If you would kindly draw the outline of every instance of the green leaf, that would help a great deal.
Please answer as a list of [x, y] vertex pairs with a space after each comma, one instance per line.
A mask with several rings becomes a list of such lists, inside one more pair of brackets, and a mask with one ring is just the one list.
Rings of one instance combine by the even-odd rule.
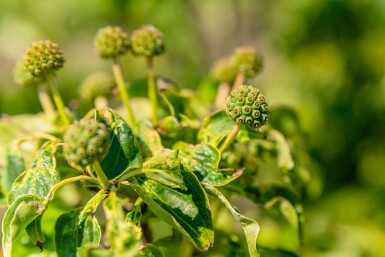
[[[58, 173], [56, 171], [56, 161], [53, 152], [54, 143], [48, 142], [38, 151], [29, 168], [16, 179], [8, 195], [8, 204], [12, 204], [17, 199], [26, 195], [30, 195], [46, 197], [53, 186], [57, 184], [60, 180]], [[45, 241], [41, 229], [41, 219], [44, 211], [47, 206], [44, 206], [44, 210], [41, 210], [41, 214], [26, 227], [26, 230], [33, 244], [41, 248], [43, 247]]]
[[158, 249], [155, 245], [149, 244], [147, 244], [145, 248], [138, 253], [135, 257], [163, 257], [163, 255], [159, 248]]
[[243, 229], [245, 234], [249, 252], [250, 257], [259, 257], [260, 255], [257, 249], [256, 244], [257, 239], [260, 228], [259, 224], [255, 221], [242, 215], [237, 211], [220, 191], [213, 186], [208, 184], [203, 184], [208, 192], [217, 197], [229, 210], [233, 216], [241, 225]]
[[40, 215], [32, 221], [26, 228], [26, 231], [33, 244], [37, 246], [42, 250], [45, 243], [45, 239], [44, 235], [42, 231], [41, 225], [42, 215]]
[[88, 249], [85, 255], [87, 257], [113, 257], [111, 252], [109, 251], [111, 250], [105, 249], [91, 248], [89, 249]]
[[24, 160], [21, 154], [13, 147], [9, 147], [7, 151], [6, 162], [6, 167], [3, 174], [1, 178], [2, 188], [4, 193], [8, 193], [17, 177], [21, 175], [21, 173], [25, 171], [26, 167], [25, 166]]
[[151, 157], [164, 148], [162, 144], [160, 136], [156, 130], [152, 128], [152, 124], [148, 121], [144, 121], [139, 123], [138, 124], [138, 134], [140, 149], [142, 150], [142, 154], [146, 157]]
[[9, 205], [14, 201], [20, 196], [29, 194], [41, 196], [47, 196], [52, 187], [57, 184], [60, 180], [58, 173], [56, 171], [56, 162], [55, 158], [53, 154], [53, 150], [54, 144], [50, 142], [44, 145], [37, 153], [30, 166], [27, 170], [20, 175], [15, 181], [9, 193], [7, 200]]
[[126, 221], [124, 215], [122, 208], [124, 201], [116, 196], [116, 192], [111, 192], [107, 198], [104, 203], [104, 209], [106, 217], [107, 222], [106, 229], [106, 238], [110, 244], [113, 256], [134, 256], [135, 253], [138, 253], [141, 245], [141, 229], [133, 223]]
[[[227, 117], [226, 113], [223, 111], [218, 111], [206, 117], [198, 133], [198, 141], [202, 143], [209, 144], [218, 147], [220, 143], [232, 130], [236, 123], [235, 121]], [[236, 139], [240, 142], [246, 141], [250, 139], [250, 137], [260, 137], [257, 130], [249, 128], [246, 126], [242, 126], [241, 130], [237, 134]]]
[[44, 212], [45, 208], [43, 209], [44, 197], [33, 195], [27, 194], [29, 195], [24, 195], [16, 199], [9, 207], [3, 219], [2, 226], [2, 230], [3, 234], [2, 243], [4, 257], [10, 257], [13, 243], [19, 234], [36, 218]]
[[218, 186], [222, 186], [227, 184], [242, 175], [243, 169], [237, 170], [229, 169], [223, 170], [219, 170], [218, 167], [221, 155], [218, 149], [210, 145], [203, 144], [195, 145], [188, 144], [184, 142], [178, 142], [172, 147], [180, 150], [179, 157], [183, 165], [193, 172], [201, 182], [208, 183], [212, 185]]
[[136, 225], [139, 225], [142, 217], [141, 205], [143, 201], [142, 200], [140, 197], [138, 197], [131, 211], [127, 213], [127, 214], [125, 218], [126, 221], [132, 223]]
[[211, 213], [207, 196], [196, 177], [193, 173], [183, 168], [181, 173], [187, 189], [186, 191], [171, 188], [152, 180], [148, 180], [142, 181], [140, 185], [130, 184], [134, 189], [155, 214], [179, 231], [192, 241], [197, 248], [202, 251], [206, 250], [213, 244], [214, 236]]
[[181, 174], [181, 163], [178, 157], [179, 151], [177, 150], [163, 149], [150, 159], [144, 163], [142, 169], [145, 173], [147, 177], [165, 185], [174, 188], [180, 188], [186, 191], [186, 187]]
[[105, 122], [107, 126], [113, 133], [111, 146], [105, 158], [101, 161], [101, 165], [106, 174], [107, 178], [111, 180], [119, 177], [127, 171], [140, 167], [142, 163], [138, 144], [133, 134], [131, 129], [128, 124], [124, 121], [120, 115], [109, 109], [106, 109], [102, 111], [97, 111], [97, 119], [100, 121]]
[[100, 191], [82, 208], [75, 209], [60, 216], [55, 225], [55, 246], [58, 256], [59, 257], [84, 257], [89, 248], [96, 246], [100, 243], [101, 233], [100, 227], [94, 215], [95, 210], [102, 200], [105, 198], [106, 194]]
[[294, 162], [291, 155], [290, 147], [287, 142], [283, 134], [276, 130], [272, 129], [267, 131], [267, 139], [272, 141], [276, 143], [277, 159], [278, 167], [285, 173], [286, 173], [294, 168]]
[[249, 187], [245, 189], [245, 193], [248, 198], [257, 203], [262, 204], [266, 206], [270, 206], [278, 201], [288, 201], [293, 207], [295, 212], [297, 216], [297, 227], [300, 241], [304, 240], [303, 239], [303, 226], [304, 220], [303, 207], [297, 195], [289, 189], [281, 186], [261, 186], [257, 187]]

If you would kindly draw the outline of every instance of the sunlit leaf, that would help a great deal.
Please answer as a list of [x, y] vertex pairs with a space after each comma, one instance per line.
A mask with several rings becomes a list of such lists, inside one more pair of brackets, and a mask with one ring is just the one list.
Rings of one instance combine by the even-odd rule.
[[147, 121], [143, 121], [143, 122], [138, 123], [138, 133], [139, 145], [143, 155], [146, 157], [150, 157], [164, 148], [162, 144], [160, 136], [156, 130], [152, 128], [152, 127], [151, 123]]
[[45, 199], [42, 196], [26, 194], [16, 199], [9, 207], [3, 219], [2, 226], [2, 230], [3, 234], [2, 243], [4, 257], [11, 257], [11, 253], [12, 247], [14, 241], [25, 228], [36, 218], [44, 212], [43, 204]]
[[107, 198], [104, 203], [104, 209], [106, 216], [107, 222], [105, 235], [111, 247], [111, 251], [113, 254], [113, 256], [119, 256], [123, 257], [128, 256], [133, 256], [133, 254], [139, 252], [141, 244], [141, 229], [133, 223], [126, 221], [122, 208], [124, 201], [120, 198], [118, 198], [115, 192], [111, 192]]
[[208, 192], [217, 197], [229, 210], [233, 216], [241, 225], [243, 229], [245, 234], [249, 252], [250, 257], [259, 257], [260, 255], [257, 249], [256, 243], [258, 235], [260, 228], [259, 224], [255, 221], [242, 215], [237, 211], [220, 191], [213, 186], [208, 184], [203, 184], [208, 191]]
[[[220, 143], [232, 130], [236, 124], [236, 122], [228, 117], [224, 111], [218, 111], [206, 117], [198, 133], [198, 141], [202, 143], [209, 144], [218, 147]], [[241, 142], [249, 140], [251, 138], [260, 138], [257, 130], [249, 128], [248, 126], [242, 126], [241, 130], [237, 133], [236, 138], [237, 141]]]
[[143, 164], [143, 170], [152, 172], [145, 172], [147, 177], [165, 185], [174, 188], [180, 188], [186, 191], [186, 187], [181, 174], [181, 163], [178, 157], [179, 151], [177, 150], [163, 149], [150, 159]]
[[187, 189], [186, 191], [171, 188], [152, 180], [148, 180], [142, 181], [140, 185], [130, 184], [134, 189], [155, 214], [178, 230], [193, 242], [196, 247], [201, 250], [207, 250], [213, 244], [214, 236], [211, 213], [207, 196], [196, 177], [189, 171], [183, 169], [181, 174]]
[[21, 155], [14, 147], [10, 146], [8, 149], [6, 159], [6, 166], [4, 172], [2, 173], [1, 180], [2, 188], [4, 193], [5, 193], [9, 192], [16, 178], [20, 176], [22, 172], [24, 172], [26, 168], [25, 165], [23, 157]]
[[58, 257], [85, 257], [88, 249], [95, 246], [98, 246], [101, 238], [101, 232], [99, 224], [94, 215], [94, 213], [97, 207], [107, 194], [100, 191], [82, 208], [75, 209], [60, 216], [55, 225], [55, 245]]
[[198, 179], [202, 182], [211, 184], [217, 186], [221, 186], [229, 183], [240, 176], [243, 170], [242, 169], [238, 170], [229, 169], [223, 170], [219, 170], [218, 166], [220, 161], [221, 155], [218, 149], [210, 145], [203, 144], [195, 145], [188, 144], [184, 142], [178, 142], [172, 147], [179, 150], [179, 156], [184, 166], [194, 172]]

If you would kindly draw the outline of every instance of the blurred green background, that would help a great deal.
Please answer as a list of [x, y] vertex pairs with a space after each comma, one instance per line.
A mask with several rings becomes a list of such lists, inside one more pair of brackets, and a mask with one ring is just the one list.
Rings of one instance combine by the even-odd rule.
[[[58, 43], [64, 51], [66, 58], [65, 66], [58, 74], [57, 78], [65, 103], [76, 107], [79, 83], [93, 71], [110, 71], [110, 63], [99, 59], [93, 51], [92, 42], [98, 28], [107, 25], [119, 25], [129, 32], [143, 24], [153, 24], [165, 33], [167, 45], [167, 53], [155, 61], [155, 73], [171, 78], [181, 86], [194, 89], [207, 77], [212, 63], [219, 57], [230, 54], [236, 46], [253, 46], [260, 50], [266, 58], [263, 73], [250, 83], [262, 89], [272, 106], [291, 108], [298, 117], [304, 135], [306, 148], [312, 159], [312, 180], [302, 195], [305, 211], [305, 240], [301, 256], [343, 256], [354, 257], [385, 256], [385, 44], [385, 0], [273, 0], [269, 1], [245, 0], [78, 0], [0, 0], [0, 112], [4, 115], [14, 115], [24, 113], [36, 113], [41, 111], [34, 88], [24, 88], [13, 82], [13, 68], [17, 60], [22, 57], [23, 51], [32, 41], [48, 38]], [[145, 77], [144, 61], [127, 55], [122, 60], [125, 77], [131, 81], [140, 80]]]

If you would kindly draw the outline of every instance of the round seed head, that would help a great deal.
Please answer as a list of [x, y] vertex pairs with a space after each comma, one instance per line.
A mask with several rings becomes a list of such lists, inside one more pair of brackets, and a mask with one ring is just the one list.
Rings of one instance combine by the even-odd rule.
[[64, 62], [64, 56], [62, 51], [57, 44], [49, 40], [42, 40], [34, 43], [28, 48], [26, 50], [24, 54], [24, 59], [23, 59], [25, 70], [29, 72], [33, 77], [40, 77], [48, 73], [53, 72], [59, 69], [63, 66]]
[[127, 53], [129, 49], [129, 39], [128, 34], [123, 31], [120, 27], [116, 26], [108, 26], [98, 30], [97, 34], [94, 40], [94, 46], [97, 53], [101, 58], [108, 59], [112, 59]]
[[233, 54], [231, 58], [231, 63], [233, 67], [235, 67], [236, 72], [244, 74], [246, 78], [252, 78], [259, 74], [263, 66], [263, 59], [262, 55], [253, 48], [249, 47], [244, 47], [242, 48], [237, 48]]
[[268, 109], [268, 104], [265, 100], [265, 98], [259, 91], [259, 90], [251, 86], [242, 85], [242, 86], [238, 88], [233, 90], [230, 95], [226, 99], [226, 108], [225, 110], [228, 117], [234, 120], [238, 123], [246, 124], [253, 127], [258, 128], [263, 125], [265, 125], [268, 119], [269, 110]]
[[96, 160], [101, 160], [108, 151], [110, 144], [111, 138], [111, 134], [105, 124], [91, 119], [84, 119], [79, 122], [74, 123], [68, 127], [63, 139], [64, 143], [64, 156], [68, 162], [72, 163], [79, 166], [84, 167], [91, 164]]
[[131, 36], [131, 50], [134, 55], [149, 57], [153, 57], [162, 54], [165, 50], [165, 43], [163, 34], [155, 27], [151, 25], [145, 25], [134, 31]]
[[225, 82], [229, 83], [233, 81], [235, 78], [237, 73], [227, 56], [216, 61], [213, 65], [210, 72], [212, 77], [216, 80], [220, 82]]

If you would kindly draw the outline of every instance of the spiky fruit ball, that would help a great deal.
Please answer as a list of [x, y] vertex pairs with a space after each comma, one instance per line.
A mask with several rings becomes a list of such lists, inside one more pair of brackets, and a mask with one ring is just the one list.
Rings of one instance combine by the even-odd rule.
[[225, 110], [228, 117], [234, 120], [238, 123], [245, 124], [255, 128], [258, 128], [266, 124], [268, 117], [269, 112], [267, 103], [263, 94], [258, 91], [260, 90], [250, 86], [243, 85], [238, 88], [233, 90], [230, 95], [226, 99], [226, 108]]
[[128, 52], [130, 46], [129, 42], [129, 38], [128, 34], [123, 31], [121, 27], [115, 26], [108, 26], [98, 30], [97, 34], [94, 40], [94, 46], [97, 53], [101, 58], [108, 59], [112, 59], [125, 54]]
[[25, 54], [23, 59], [25, 68], [29, 73], [35, 77], [40, 77], [48, 73], [53, 72], [61, 68], [65, 62], [63, 53], [57, 44], [49, 40], [42, 40], [34, 43], [28, 48], [26, 49]]
[[162, 54], [165, 50], [165, 43], [163, 34], [158, 29], [151, 25], [145, 25], [134, 31], [131, 36], [131, 50], [133, 54], [141, 56], [150, 57], [156, 56]]
[[90, 75], [84, 79], [79, 88], [79, 91], [81, 98], [86, 100], [87, 101], [93, 101], [99, 96], [105, 96], [105, 97], [109, 96], [114, 88], [114, 81], [112, 77], [107, 74], [103, 72], [97, 72]]
[[244, 76], [248, 78], [252, 78], [259, 74], [262, 69], [263, 65], [263, 59], [262, 55], [253, 48], [251, 47], [244, 47], [240, 48], [237, 48], [233, 54], [231, 58], [231, 62], [237, 73], [241, 73], [245, 75]]
[[220, 82], [225, 82], [229, 83], [234, 80], [234, 79], [236, 75], [236, 71], [230, 61], [228, 57], [225, 57], [220, 59], [215, 62], [211, 69], [211, 76], [216, 80]]
[[84, 119], [79, 122], [74, 123], [68, 127], [64, 135], [64, 148], [63, 150], [65, 159], [70, 163], [83, 167], [92, 164], [96, 160], [101, 160], [108, 151], [110, 144], [111, 138], [111, 134], [104, 123], [99, 122], [91, 119]]

